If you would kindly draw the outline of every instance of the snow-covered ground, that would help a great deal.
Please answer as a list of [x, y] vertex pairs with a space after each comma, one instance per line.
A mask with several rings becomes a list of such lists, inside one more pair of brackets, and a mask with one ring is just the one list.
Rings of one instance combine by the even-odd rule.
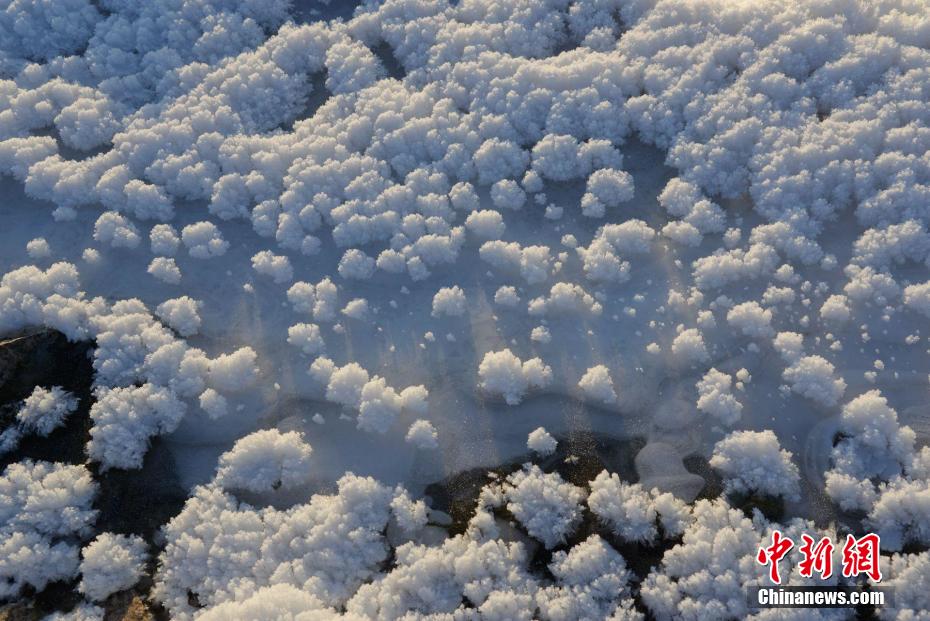
[[[525, 619], [744, 618], [743, 586], [762, 583], [765, 569], [753, 564], [757, 545], [779, 524], [735, 509], [747, 496], [784, 502], [783, 528], [792, 532], [877, 531], [884, 539], [889, 583], [930, 582], [930, 412], [927, 408], [930, 296], [930, 4], [924, 0], [774, 0], [393, 0], [365, 2], [170, 0], [12, 0], [0, 17], [0, 337], [44, 326], [96, 343], [94, 401], [86, 453], [93, 473], [140, 467], [153, 437], [169, 448], [190, 500], [156, 543], [93, 529], [94, 482], [85, 466], [23, 461], [0, 474], [0, 602], [78, 576], [85, 602], [69, 619], [100, 619], [103, 600], [137, 582], [150, 552], [159, 559], [151, 596], [177, 619]], [[645, 440], [637, 486], [604, 473], [583, 488], [530, 464], [485, 487], [466, 532], [453, 535], [423, 500], [425, 486], [470, 468], [493, 468], [553, 452], [553, 442], [580, 433]], [[0, 435], [0, 453], [11, 453], [27, 435], [46, 435], [75, 410], [72, 394], [48, 385], [34, 391]], [[657, 548], [656, 563], [644, 577], [601, 535], [573, 539], [584, 513], [621, 540]], [[723, 479], [724, 496], [690, 505], [699, 489], [681, 461], [698, 453]], [[927, 619], [927, 590], [902, 588], [882, 618]], [[732, 556], [713, 565], [700, 557], [708, 539], [729, 547]], [[45, 488], [58, 490], [38, 514], [28, 503]]]

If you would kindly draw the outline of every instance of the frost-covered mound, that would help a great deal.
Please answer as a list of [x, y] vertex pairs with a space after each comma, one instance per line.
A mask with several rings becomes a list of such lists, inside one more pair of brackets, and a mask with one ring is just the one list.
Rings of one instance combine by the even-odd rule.
[[[0, 451], [16, 494], [0, 492], [0, 545], [20, 545], [15, 567], [0, 559], [0, 599], [81, 574], [90, 601], [136, 580], [149, 553], [128, 533], [97, 533], [87, 512], [95, 478], [142, 468], [153, 442], [168, 447], [192, 499], [167, 530], [154, 593], [178, 617], [399, 618], [406, 614], [464, 614], [486, 618], [615, 618], [744, 615], [727, 595], [684, 578], [696, 540], [720, 527], [746, 548], [718, 568], [732, 587], [753, 579], [742, 555], [770, 526], [736, 519], [722, 499], [703, 506], [704, 522], [688, 528], [674, 491], [694, 486], [679, 458], [698, 452], [719, 472], [726, 497], [777, 498], [789, 519], [835, 520], [878, 532], [896, 556], [895, 576], [921, 572], [930, 540], [930, 472], [926, 317], [930, 314], [930, 4], [925, 0], [516, 0], [367, 0], [358, 5], [320, 0], [9, 1], [0, 12], [0, 339], [43, 326], [93, 344], [93, 393], [80, 399], [51, 384], [0, 411]], [[641, 460], [649, 489], [604, 474], [593, 484], [526, 467], [490, 489], [470, 535], [443, 539], [417, 503], [426, 484], [458, 471], [520, 460], [528, 447], [542, 457], [577, 430], [643, 436], [668, 459]], [[81, 472], [18, 458], [17, 447], [46, 437], [89, 406], [86, 466]], [[683, 538], [640, 589], [608, 534], [648, 545]], [[59, 503], [75, 502], [65, 530], [36, 526], [28, 499], [51, 476]], [[510, 517], [546, 549], [547, 570], [495, 530], [488, 506]], [[594, 519], [606, 536], [576, 541]], [[88, 600], [79, 614], [92, 618], [101, 609]], [[118, 566], [94, 566], [111, 549]]]

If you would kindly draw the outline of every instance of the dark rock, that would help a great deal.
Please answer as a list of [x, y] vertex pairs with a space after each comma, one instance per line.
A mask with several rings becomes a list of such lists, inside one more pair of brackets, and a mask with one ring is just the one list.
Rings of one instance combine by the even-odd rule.
[[733, 494], [729, 496], [729, 502], [733, 507], [741, 510], [747, 517], [752, 518], [756, 510], [760, 511], [764, 517], [771, 521], [780, 522], [785, 512], [785, 506], [783, 498], [757, 494]]
[[635, 457], [646, 444], [645, 439], [640, 437], [622, 438], [588, 432], [575, 432], [567, 437], [557, 438], [558, 444], [556, 451], [553, 455], [542, 459], [529, 457], [524, 461], [534, 461], [546, 472], [556, 472], [565, 480], [577, 486], [584, 487], [604, 470], [618, 474], [622, 480], [633, 483], [639, 481], [635, 465]]
[[[638, 482], [634, 458], [647, 443], [644, 438], [618, 438], [600, 434], [583, 432], [557, 438], [559, 444], [555, 453], [549, 457], [539, 458], [529, 454], [496, 468], [479, 468], [461, 472], [426, 487], [426, 495], [432, 500], [432, 508], [445, 512], [452, 516], [451, 535], [463, 533], [475, 512], [478, 496], [482, 487], [495, 480], [500, 481], [527, 462], [533, 462], [546, 472], [557, 472], [566, 480], [576, 485], [587, 488], [589, 482], [604, 470], [618, 474], [625, 481], [632, 483]], [[531, 556], [528, 564], [530, 572], [552, 580], [548, 567], [555, 552], [567, 550], [595, 534], [601, 537], [622, 555], [639, 582], [656, 566], [660, 564], [665, 552], [680, 542], [680, 538], [662, 539], [655, 545], [644, 545], [623, 541], [597, 519], [595, 515], [585, 506], [582, 511], [582, 520], [565, 542], [549, 550], [540, 545], [529, 548]], [[504, 507], [493, 512], [498, 521], [507, 522], [527, 539], [531, 537]], [[647, 610], [636, 597], [636, 608], [643, 612]]]
[[94, 464], [95, 477], [100, 487], [93, 507], [99, 511], [96, 527], [99, 532], [107, 531], [122, 534], [138, 534], [151, 544], [160, 527], [180, 512], [188, 496], [178, 482], [173, 457], [159, 438], [155, 438], [146, 454], [141, 468], [132, 470], [115, 469], [100, 473]]
[[40, 613], [33, 606], [20, 602], [4, 605], [0, 605], [0, 621], [38, 621], [41, 617]]
[[24, 593], [25, 597], [20, 601], [28, 601], [34, 599], [35, 608], [41, 612], [42, 617], [53, 612], [63, 610], [71, 610], [81, 602], [83, 598], [76, 590], [78, 578], [67, 581], [61, 581], [50, 583], [40, 592], [34, 594], [27, 588]]
[[634, 457], [646, 443], [643, 438], [621, 438], [587, 432], [576, 432], [566, 437], [557, 437], [558, 445], [556, 451], [550, 456], [541, 458], [528, 453], [506, 464], [493, 468], [476, 468], [458, 473], [427, 486], [424, 493], [432, 500], [432, 508], [449, 514], [453, 519], [448, 531], [453, 535], [465, 532], [468, 522], [474, 515], [479, 494], [483, 487], [495, 480], [501, 481], [510, 474], [520, 469], [524, 463], [536, 463], [544, 472], [557, 472], [564, 480], [583, 488], [603, 470], [618, 473], [622, 479], [631, 482], [637, 481]]
[[700, 491], [695, 500], [705, 499], [712, 500], [720, 496], [723, 492], [723, 483], [722, 479], [717, 472], [713, 470], [708, 461], [704, 456], [695, 453], [684, 457], [683, 462], [687, 471], [697, 475], [704, 479], [705, 483], [704, 488]]
[[79, 397], [78, 409], [68, 417], [63, 425], [44, 438], [31, 435], [24, 436], [17, 450], [0, 457], [0, 471], [10, 464], [27, 459], [80, 464], [85, 462], [84, 447], [89, 437], [89, 410], [92, 403], [91, 387], [93, 378], [93, 368], [90, 356], [94, 344], [88, 341], [70, 342], [59, 331], [43, 330], [0, 341], [0, 431], [12, 423], [22, 400], [31, 394], [36, 386], [60, 386]]
[[144, 599], [132, 591], [124, 591], [113, 595], [106, 602], [104, 608], [104, 616], [103, 621], [154, 621], [156, 617]]
[[[94, 373], [92, 362], [93, 341], [69, 342], [63, 334], [52, 330], [39, 330], [0, 340], [0, 431], [15, 423], [15, 415], [24, 399], [38, 386], [60, 386], [79, 398], [79, 406], [62, 425], [45, 438], [26, 434], [17, 449], [0, 458], [0, 472], [10, 464], [26, 459], [87, 465], [99, 487], [93, 507], [99, 511], [94, 531], [140, 535], [151, 544], [153, 553], [158, 549], [153, 542], [160, 527], [179, 512], [188, 496], [177, 480], [172, 455], [158, 438], [153, 441], [140, 469], [100, 471], [98, 463], [88, 463], [85, 451], [91, 425], [89, 413], [93, 400], [92, 389]], [[82, 599], [75, 580], [53, 583], [37, 593], [27, 587], [17, 602], [0, 609], [0, 621], [39, 619], [52, 612], [72, 610]], [[145, 598], [151, 588], [155, 562], [151, 561], [147, 573], [133, 590], [114, 595], [107, 604], [105, 618], [137, 621], [168, 618], [165, 611]]]
[[499, 481], [520, 468], [520, 463], [508, 464], [498, 468], [477, 468], [464, 471], [450, 476], [438, 482], [428, 485], [425, 490], [425, 494], [433, 501], [431, 507], [449, 515], [452, 519], [448, 527], [450, 534], [455, 535], [464, 533], [468, 523], [475, 513], [478, 497], [482, 488], [496, 480]]

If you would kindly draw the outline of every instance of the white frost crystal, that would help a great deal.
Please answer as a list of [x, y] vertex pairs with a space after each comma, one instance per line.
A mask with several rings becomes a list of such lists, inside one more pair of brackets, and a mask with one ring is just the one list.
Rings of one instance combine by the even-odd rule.
[[550, 382], [552, 375], [551, 369], [538, 358], [522, 361], [508, 349], [486, 353], [479, 367], [478, 372], [481, 381], [480, 387], [489, 393], [501, 395], [508, 405], [516, 405], [520, 403], [528, 390], [532, 388], [545, 388]]
[[432, 316], [437, 317], [444, 315], [447, 316], [460, 316], [464, 314], [466, 310], [466, 298], [463, 290], [458, 286], [441, 288], [434, 296], [432, 304]]
[[93, 422], [90, 440], [87, 445], [87, 452], [90, 458], [101, 463], [102, 469], [117, 468], [140, 468], [151, 437], [168, 433], [176, 429], [186, 411], [186, 405], [170, 389], [147, 383], [137, 387], [115, 388], [102, 388], [95, 391], [96, 402], [91, 406], [90, 415]]
[[176, 330], [182, 336], [187, 337], [197, 333], [201, 325], [201, 320], [199, 312], [204, 304], [185, 295], [179, 298], [166, 300], [157, 307], [156, 314], [167, 324]]
[[529, 434], [527, 442], [527, 447], [541, 457], [545, 457], [555, 452], [557, 446], [557, 442], [554, 437], [547, 432], [543, 427], [539, 427]]
[[98, 513], [91, 507], [98, 488], [85, 467], [26, 460], [8, 466], [0, 475], [0, 599], [15, 598], [24, 586], [29, 585], [40, 591], [50, 582], [71, 579], [79, 570], [79, 546], [74, 542], [89, 533]]
[[66, 417], [77, 409], [78, 400], [75, 396], [58, 386], [53, 386], [49, 390], [38, 385], [24, 401], [16, 416], [19, 423], [24, 430], [44, 437], [63, 424]]
[[781, 448], [777, 438], [772, 431], [766, 430], [761, 432], [745, 431], [735, 431], [716, 444], [710, 464], [723, 475], [725, 490], [730, 493], [751, 494], [755, 493], [795, 500], [799, 499], [799, 474], [797, 466], [793, 462], [791, 453]]
[[504, 484], [504, 496], [507, 501], [507, 508], [526, 529], [529, 534], [543, 542], [546, 548], [552, 548], [570, 535], [581, 518], [580, 503], [585, 495], [584, 490], [564, 481], [557, 473], [544, 473], [535, 465], [527, 465], [521, 470], [509, 476]]
[[662, 527], [663, 538], [673, 538], [680, 535], [688, 523], [689, 511], [686, 505], [669, 493], [663, 493], [656, 489], [647, 490], [638, 484], [630, 484], [621, 480], [617, 474], [609, 473], [605, 469], [590, 483], [591, 492], [588, 498], [588, 506], [597, 517], [617, 535], [626, 541], [653, 544], [658, 540], [660, 533], [658, 526]]
[[616, 402], [617, 398], [613, 382], [610, 376], [608, 368], [604, 365], [597, 365], [588, 369], [582, 377], [578, 385], [586, 396], [603, 403], [610, 404]]
[[183, 227], [181, 234], [181, 238], [191, 257], [199, 259], [207, 259], [224, 255], [230, 244], [224, 240], [216, 225], [208, 221], [202, 221]]
[[215, 479], [217, 484], [228, 490], [243, 489], [255, 492], [292, 488], [307, 483], [313, 473], [310, 461], [312, 450], [299, 433], [293, 431], [284, 433], [274, 429], [256, 431], [237, 441], [230, 451], [220, 456]]
[[438, 434], [434, 426], [428, 421], [420, 419], [414, 422], [409, 428], [405, 438], [407, 442], [412, 444], [421, 449], [434, 449], [438, 447]]
[[80, 565], [81, 581], [78, 586], [78, 590], [91, 600], [101, 602], [114, 593], [132, 587], [142, 574], [147, 555], [147, 545], [141, 537], [102, 533], [82, 549], [82, 560]]
[[712, 416], [727, 425], [733, 425], [740, 419], [743, 405], [731, 393], [732, 377], [712, 367], [696, 385], [698, 392], [697, 409]]
[[786, 368], [782, 377], [791, 384], [792, 391], [802, 395], [824, 406], [834, 406], [845, 392], [846, 382], [842, 379], [835, 376], [835, 367], [823, 357], [818, 355], [802, 357]]

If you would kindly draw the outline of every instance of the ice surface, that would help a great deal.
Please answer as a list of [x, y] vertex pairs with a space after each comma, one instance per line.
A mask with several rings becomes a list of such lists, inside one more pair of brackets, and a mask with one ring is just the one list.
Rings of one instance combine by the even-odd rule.
[[[532, 575], [519, 540], [536, 533], [551, 547], [571, 535], [546, 524], [502, 542], [506, 492], [490, 483], [469, 523], [454, 535], [417, 519], [425, 486], [471, 468], [515, 468], [531, 448], [549, 450], [537, 429], [561, 439], [586, 432], [646, 442], [634, 459], [643, 497], [696, 499], [706, 480], [684, 467], [686, 456], [709, 458], [724, 437], [730, 463], [775, 464], [800, 485], [762, 485], [785, 496], [785, 520], [838, 518], [845, 528], [877, 528], [897, 550], [930, 544], [928, 493], [928, 264], [930, 9], [926, 1], [520, 0], [259, 1], [15, 2], [0, 12], [0, 337], [42, 325], [97, 344], [88, 459], [95, 473], [140, 467], [151, 441], [167, 445], [192, 500], [171, 528], [167, 565], [155, 591], [177, 617], [194, 616], [185, 589], [196, 581], [205, 618], [279, 610], [389, 618], [408, 612], [452, 613], [465, 597], [483, 618], [517, 618], [515, 608], [551, 618], [636, 617], [626, 597], [627, 567], [593, 536], [552, 558], [552, 579]], [[748, 551], [770, 526], [732, 514], [725, 498], [702, 504], [679, 547], [657, 552], [649, 584], [661, 585], [719, 523]], [[323, 567], [297, 559], [277, 529], [283, 524], [365, 526], [358, 559]], [[229, 510], [223, 529], [242, 534], [242, 567], [216, 569], [232, 551], [221, 546], [201, 557], [184, 547], [187, 532], [209, 539], [196, 513]], [[618, 592], [615, 601], [581, 593], [574, 570], [589, 555]], [[685, 614], [649, 590], [639, 603], [661, 618]], [[552, 483], [528, 485], [521, 507], [544, 506]], [[906, 576], [926, 565], [925, 557], [901, 558], [895, 571]], [[456, 557], [472, 559], [490, 575], [446, 567]], [[334, 542], [312, 540], [306, 551], [338, 549]], [[684, 583], [681, 597], [714, 602]], [[739, 477], [719, 466], [733, 493]], [[68, 560], [76, 566], [76, 541], [67, 541]], [[381, 571], [390, 547], [397, 567]]]

